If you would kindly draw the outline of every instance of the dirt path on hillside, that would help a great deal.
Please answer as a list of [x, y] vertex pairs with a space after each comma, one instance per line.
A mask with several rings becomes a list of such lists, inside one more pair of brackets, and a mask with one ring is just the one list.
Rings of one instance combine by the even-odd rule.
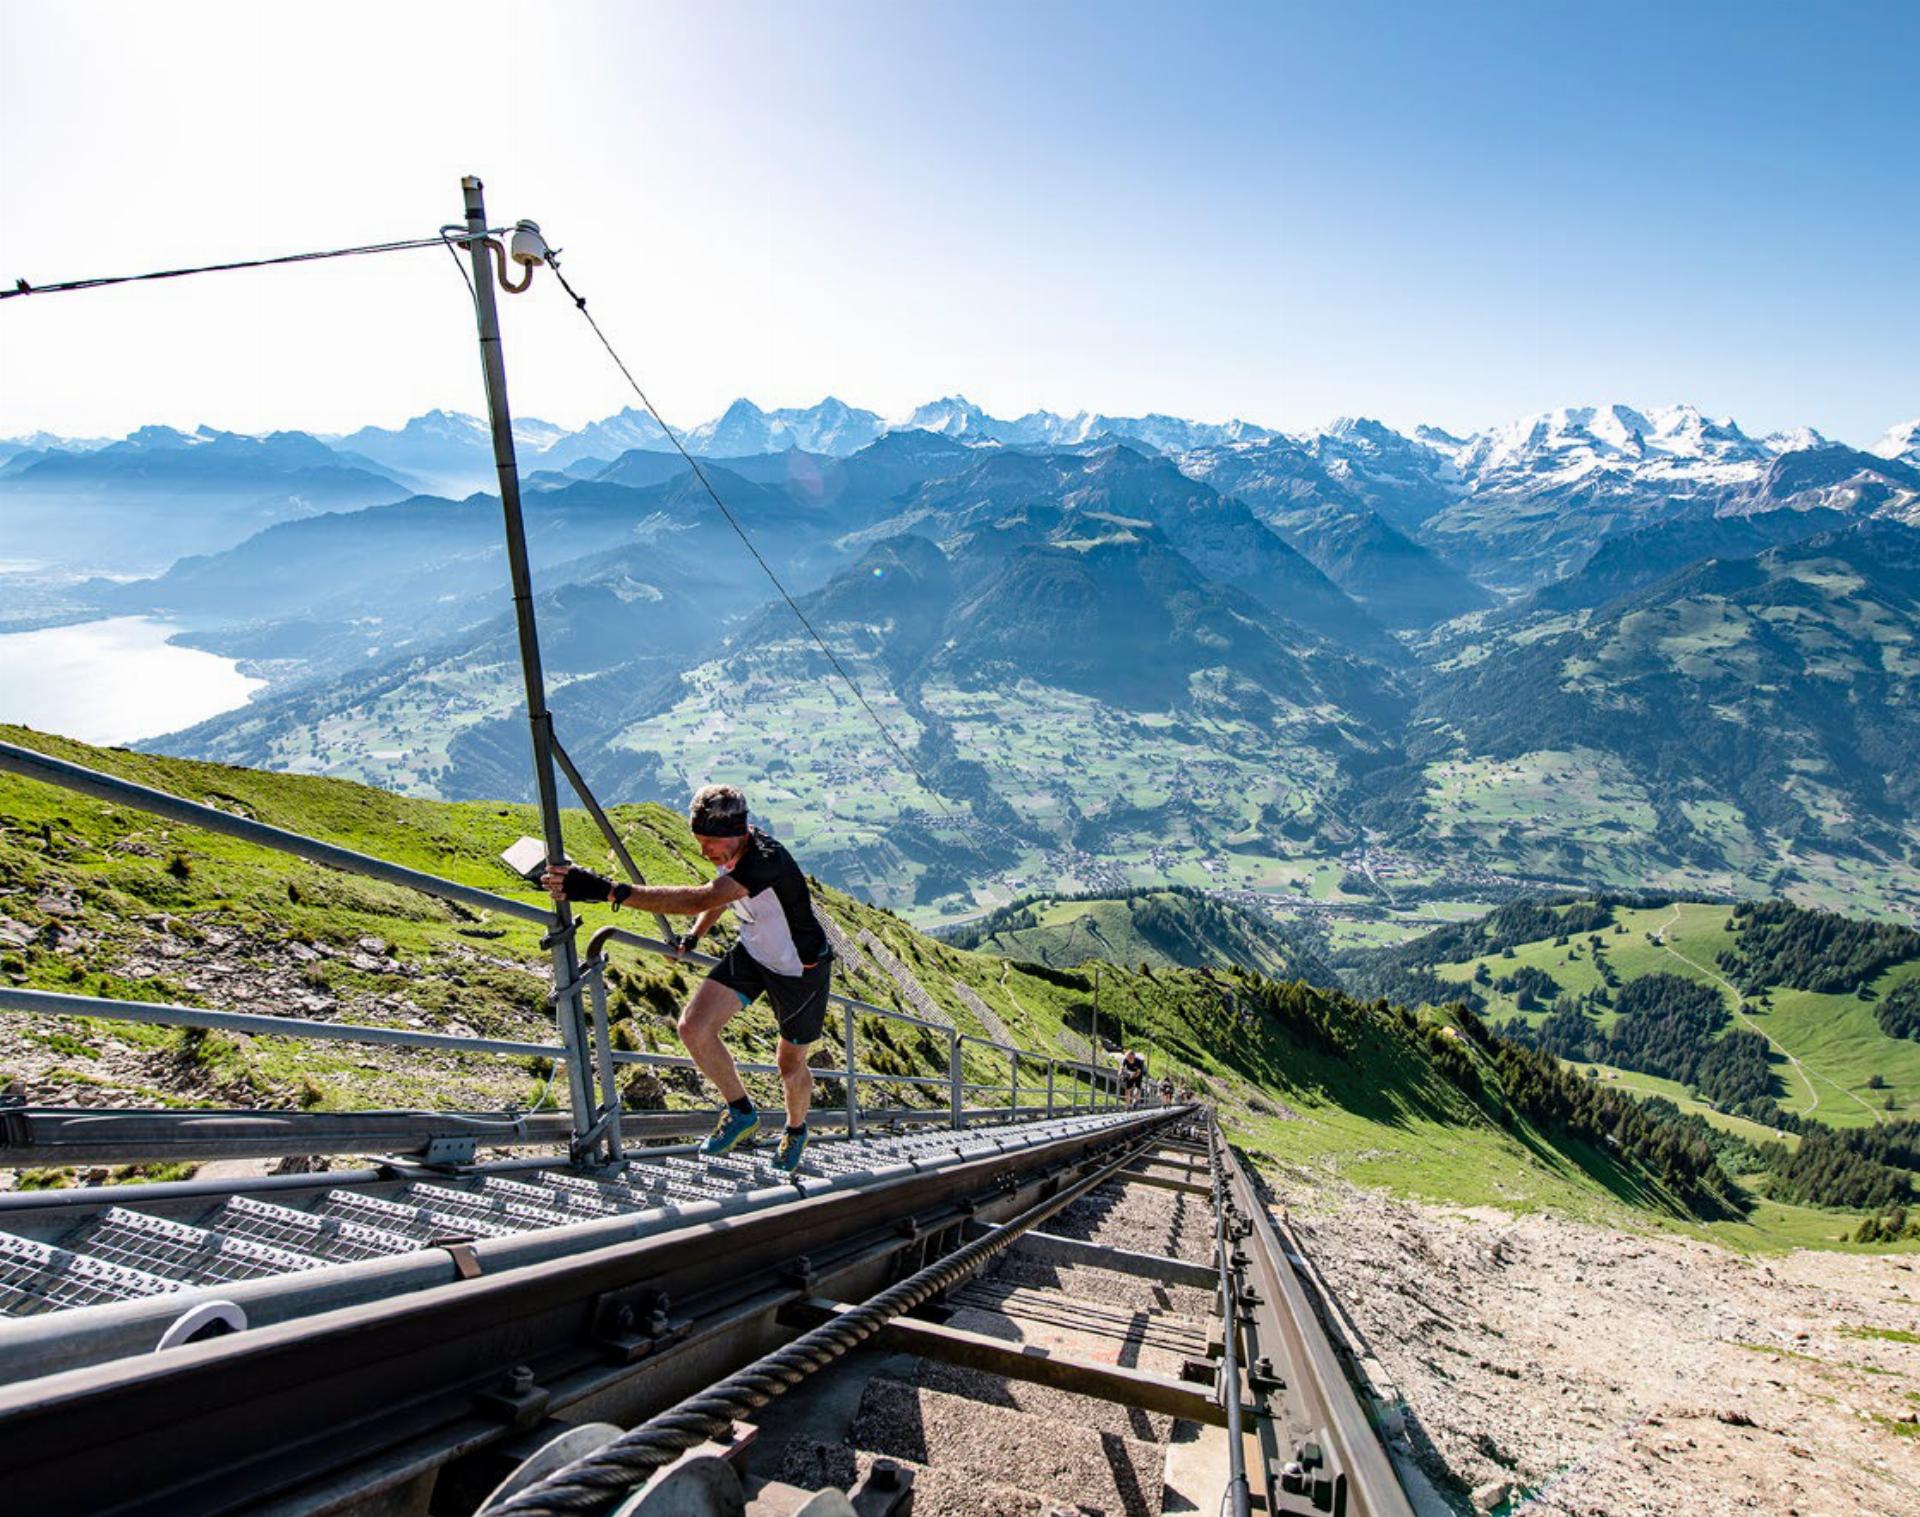
[[1551, 1218], [1423, 1208], [1352, 1190], [1292, 1212], [1301, 1240], [1405, 1407], [1407, 1451], [1458, 1499], [1459, 1508], [1549, 1517], [1707, 1517], [1734, 1513], [1781, 1517], [1876, 1517], [1920, 1511], [1920, 1256], [1816, 1253], [1748, 1258], [1706, 1243], [1632, 1234]]
[[1817, 1076], [1866, 1111], [1876, 1125], [1885, 1118], [1855, 1093], [1825, 1073], [1815, 1069], [1781, 1044], [1742, 1011], [1743, 997], [1737, 986], [1714, 970], [1700, 964], [1678, 951], [1667, 937], [1680, 915], [1677, 903], [1669, 920], [1656, 930], [1655, 939], [1665, 952], [1717, 983], [1732, 997], [1732, 1014], [1743, 1027], [1760, 1035], [1791, 1064], [1806, 1084], [1812, 1103], [1800, 1116], [1811, 1116], [1819, 1109], [1820, 1098], [1812, 1077]]

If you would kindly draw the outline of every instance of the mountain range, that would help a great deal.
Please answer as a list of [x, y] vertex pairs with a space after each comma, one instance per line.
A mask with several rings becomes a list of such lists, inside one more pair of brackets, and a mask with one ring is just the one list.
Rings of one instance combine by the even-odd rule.
[[[1910, 743], [1913, 525], [1920, 516], [1920, 425], [1896, 426], [1869, 452], [1801, 432], [1757, 438], [1690, 408], [1570, 407], [1468, 437], [1351, 418], [1296, 436], [1246, 424], [1038, 412], [1005, 422], [954, 396], [891, 421], [833, 400], [799, 411], [735, 404], [685, 438], [735, 519], [730, 525], [649, 414], [629, 410], [577, 431], [517, 422], [527, 526], [555, 707], [578, 762], [614, 794], [670, 798], [705, 776], [748, 781], [829, 876], [939, 916], [1037, 889], [1119, 890], [1166, 881], [1252, 895], [1330, 890], [1329, 860], [1386, 860], [1399, 889], [1443, 893], [1506, 876], [1733, 890], [1797, 887], [1850, 906], [1909, 902], [1920, 806], [1895, 757]], [[249, 705], [154, 742], [169, 750], [463, 797], [522, 793], [525, 768], [497, 504], [484, 490], [491, 441], [474, 418], [440, 412], [339, 437], [146, 429], [113, 443], [18, 438], [0, 457], [0, 558], [57, 558], [58, 597], [30, 572], [0, 576], [27, 625], [113, 614], [160, 614], [270, 683]], [[860, 686], [864, 707], [776, 598], [736, 524]], [[909, 773], [872, 726], [875, 713], [914, 760]]]

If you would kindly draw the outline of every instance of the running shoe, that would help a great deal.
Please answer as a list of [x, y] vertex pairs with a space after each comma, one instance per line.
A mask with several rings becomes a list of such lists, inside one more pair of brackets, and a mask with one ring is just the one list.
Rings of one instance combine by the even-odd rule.
[[784, 1133], [775, 1155], [770, 1162], [773, 1169], [789, 1175], [797, 1173], [808, 1142], [808, 1133], [804, 1128], [797, 1133], [790, 1131]]
[[758, 1110], [742, 1114], [729, 1106], [721, 1109], [712, 1133], [701, 1145], [699, 1151], [702, 1156], [715, 1157], [726, 1154], [757, 1131], [760, 1121]]

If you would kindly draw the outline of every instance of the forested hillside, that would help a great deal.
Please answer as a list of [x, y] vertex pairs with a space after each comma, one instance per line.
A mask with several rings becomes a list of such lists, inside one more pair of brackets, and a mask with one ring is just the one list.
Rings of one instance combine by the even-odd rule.
[[974, 920], [942, 930], [937, 936], [957, 946], [1063, 967], [1094, 959], [1116, 963], [1195, 967], [1241, 967], [1278, 980], [1303, 980], [1318, 986], [1338, 985], [1338, 975], [1321, 959], [1300, 930], [1287, 928], [1270, 916], [1209, 895], [1196, 888], [1175, 886], [1115, 895], [1043, 896], [1017, 901]]
[[[1909, 1037], [1920, 996], [1920, 932], [1767, 901], [1734, 905], [1639, 898], [1564, 898], [1511, 904], [1479, 922], [1441, 930], [1395, 949], [1347, 955], [1339, 964], [1349, 983], [1364, 991], [1472, 1007], [1511, 1042], [1552, 1056], [1587, 1076], [1708, 1124], [1724, 1161], [1779, 1202], [1847, 1210], [1902, 1209], [1914, 1192], [1920, 1107], [1920, 1048]], [[1875, 1225], [1890, 1237], [1906, 1228], [1903, 1219]]]

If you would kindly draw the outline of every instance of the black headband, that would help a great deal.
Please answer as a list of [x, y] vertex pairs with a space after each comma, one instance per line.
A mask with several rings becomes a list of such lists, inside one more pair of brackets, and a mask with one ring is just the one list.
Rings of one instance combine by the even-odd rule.
[[749, 832], [747, 815], [743, 813], [736, 818], [711, 818], [694, 820], [690, 826], [696, 836], [719, 838], [743, 837]]

